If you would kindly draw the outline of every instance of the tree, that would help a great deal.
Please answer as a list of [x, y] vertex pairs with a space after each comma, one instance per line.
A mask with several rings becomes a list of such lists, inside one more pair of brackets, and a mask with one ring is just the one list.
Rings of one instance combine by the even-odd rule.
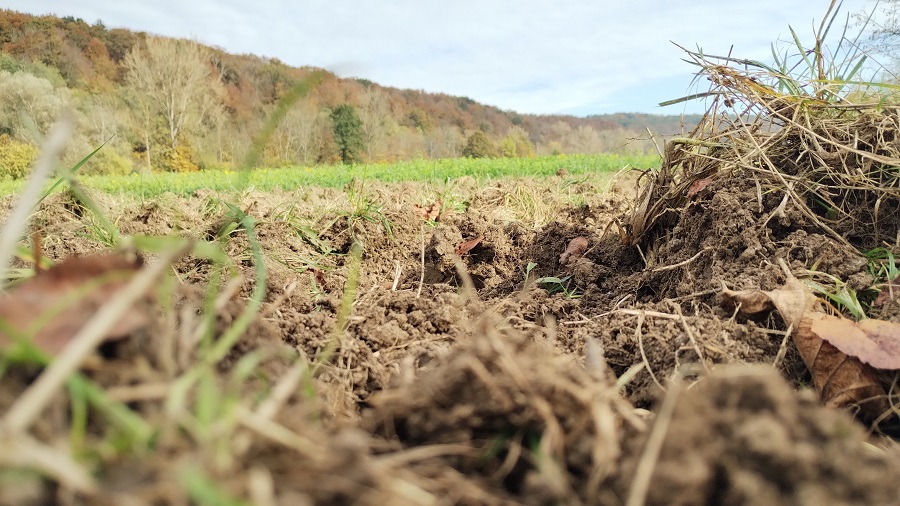
[[473, 158], [483, 158], [496, 156], [494, 147], [483, 131], [479, 130], [475, 130], [468, 138], [462, 152], [464, 157]]
[[387, 95], [373, 86], [369, 86], [362, 94], [359, 114], [363, 129], [363, 140], [365, 144], [367, 159], [372, 160], [378, 151], [382, 149], [386, 138], [390, 130], [390, 105]]
[[147, 37], [145, 52], [136, 46], [129, 51], [125, 61], [128, 83], [146, 97], [155, 111], [164, 116], [168, 129], [168, 145], [174, 151], [184, 130], [199, 126], [207, 114], [220, 103], [222, 86], [218, 75], [213, 75], [209, 64], [210, 56], [208, 49], [192, 41], [157, 37]]
[[68, 90], [64, 88], [56, 88], [46, 79], [23, 72], [12, 73], [0, 70], [0, 101], [3, 105], [0, 109], [0, 133], [6, 133], [16, 139], [24, 141], [33, 139], [29, 128], [32, 123], [41, 134], [46, 134], [59, 115], [70, 103]]
[[343, 104], [334, 108], [331, 114], [331, 118], [333, 123], [334, 139], [337, 146], [340, 157], [343, 162], [349, 164], [355, 163], [361, 160], [361, 156], [365, 149], [363, 125], [355, 108], [349, 104]]
[[318, 156], [318, 143], [321, 130], [322, 117], [316, 104], [310, 100], [306, 100], [295, 105], [280, 124], [276, 133], [271, 142], [272, 155], [281, 163], [293, 163], [308, 164], [314, 162]]
[[534, 147], [527, 132], [521, 126], [512, 126], [508, 131], [507, 136], [501, 141], [500, 148], [500, 153], [502, 157], [519, 158], [534, 157]]
[[460, 149], [464, 142], [464, 137], [457, 127], [452, 125], [447, 125], [436, 128], [432, 128], [424, 132], [424, 141], [427, 156], [432, 159], [453, 158], [460, 156]]

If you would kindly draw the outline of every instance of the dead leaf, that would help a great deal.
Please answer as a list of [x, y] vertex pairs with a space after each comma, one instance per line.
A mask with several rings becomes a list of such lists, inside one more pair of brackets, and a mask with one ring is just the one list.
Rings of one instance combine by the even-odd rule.
[[858, 406], [860, 418], [867, 421], [873, 421], [890, 409], [885, 392], [876, 371], [872, 366], [862, 363], [858, 358], [848, 355], [812, 331], [813, 318], [805, 318], [794, 331], [793, 338], [801, 357], [811, 373], [814, 386], [819, 393], [820, 398], [824, 405], [836, 408], [843, 408]]
[[441, 198], [426, 207], [421, 206], [417, 204], [413, 204], [413, 213], [421, 217], [426, 221], [438, 221], [442, 204]]
[[[7, 325], [19, 332], [32, 335], [34, 344], [43, 351], [52, 355], [57, 354], [107, 300], [119, 289], [129, 282], [142, 265], [141, 260], [114, 253], [80, 257], [71, 257], [52, 267], [13, 287], [8, 294], [0, 297], [0, 318]], [[148, 323], [148, 314], [143, 308], [136, 306], [126, 313], [107, 335], [107, 340], [123, 338]], [[0, 349], [8, 347], [15, 341], [13, 337], [0, 331]]]
[[698, 179], [693, 182], [687, 191], [687, 195], [689, 198], [692, 197], [707, 187], [711, 183], [712, 179], [710, 178], [704, 178], [702, 179]]
[[872, 319], [868, 319], [858, 322], [821, 313], [815, 312], [810, 315], [812, 332], [827, 341], [846, 354], [859, 358], [861, 361], [879, 369], [900, 369], [900, 323]]
[[751, 290], [733, 291], [725, 287], [721, 293], [721, 303], [723, 306], [735, 308], [739, 307], [739, 314], [746, 317], [764, 316], [773, 310], [775, 306], [770, 296], [763, 291], [759, 290]]
[[319, 289], [327, 291], [327, 281], [324, 273], [321, 269], [313, 268], [309, 270], [313, 281]]
[[469, 252], [483, 240], [483, 236], [478, 236], [477, 238], [464, 242], [459, 245], [455, 251], [457, 255], [462, 256]]
[[[801, 357], [812, 375], [813, 384], [825, 405], [838, 408], [858, 405], [861, 418], [870, 421], [874, 420], [888, 409], [885, 393], [874, 368], [831, 343], [815, 331], [829, 325], [832, 317], [815, 310], [817, 299], [804, 284], [790, 275], [782, 288], [770, 291], [753, 290], [735, 291], [723, 290], [722, 297], [724, 304], [741, 305], [740, 313], [749, 316], [762, 315], [776, 308], [788, 325], [792, 327], [792, 337]], [[867, 356], [877, 354], [871, 344], [855, 343], [856, 348], [866, 348]], [[884, 347], [894, 349], [893, 345], [883, 344]]]
[[582, 256], [588, 248], [589, 243], [588, 239], [582, 236], [578, 236], [569, 242], [565, 251], [559, 256], [559, 264], [565, 266], [570, 262]]
[[724, 288], [721, 294], [721, 303], [726, 306], [736, 307], [740, 305], [739, 314], [746, 317], [764, 316], [774, 309], [778, 310], [785, 322], [796, 327], [800, 322], [807, 311], [811, 309], [816, 299], [802, 283], [792, 276], [781, 288], [772, 291], [750, 290], [734, 291]]
[[808, 313], [812, 311], [816, 304], [818, 299], [813, 295], [807, 286], [791, 275], [786, 282], [781, 288], [774, 290], [765, 292], [771, 299], [775, 307], [789, 325], [793, 325], [795, 328], [799, 326]]

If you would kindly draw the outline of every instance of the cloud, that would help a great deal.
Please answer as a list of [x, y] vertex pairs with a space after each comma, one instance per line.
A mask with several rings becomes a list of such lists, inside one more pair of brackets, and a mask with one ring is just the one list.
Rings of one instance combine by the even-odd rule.
[[[727, 53], [733, 45], [736, 56], [767, 59], [771, 42], [787, 34], [789, 24], [805, 35], [811, 34], [812, 20], [824, 15], [824, 3], [805, 0], [763, 0], [727, 3], [714, 0], [643, 0], [612, 2], [561, 1], [550, 3], [533, 0], [459, 0], [452, 2], [423, 2], [419, 0], [384, 0], [377, 2], [355, 2], [350, 0], [258, 1], [159, 0], [149, 3], [89, 0], [74, 3], [45, 0], [11, 0], [9, 8], [35, 13], [53, 12], [159, 34], [191, 38], [235, 52], [276, 57], [292, 65], [313, 65], [327, 68], [349, 64], [348, 72], [384, 85], [461, 95], [506, 109], [532, 113], [592, 113], [634, 109], [656, 113], [655, 103], [685, 93], [694, 69], [682, 61], [683, 53], [669, 41], [715, 53]], [[850, 11], [860, 10], [864, 0], [847, 0], [844, 9]], [[682, 89], [662, 90], [663, 84]]]

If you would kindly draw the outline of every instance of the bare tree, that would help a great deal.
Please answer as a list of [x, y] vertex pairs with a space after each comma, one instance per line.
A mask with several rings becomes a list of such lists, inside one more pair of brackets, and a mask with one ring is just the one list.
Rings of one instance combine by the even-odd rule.
[[370, 88], [363, 92], [358, 110], [359, 116], [363, 126], [363, 137], [366, 148], [366, 158], [371, 161], [375, 154], [383, 150], [387, 136], [391, 128], [391, 115], [389, 102], [386, 94], [375, 88]]
[[289, 162], [305, 164], [310, 163], [316, 159], [317, 154], [317, 136], [320, 132], [323, 113], [318, 108], [316, 104], [308, 100], [295, 105], [278, 127], [278, 131], [272, 142], [277, 155], [282, 162]]
[[209, 50], [193, 41], [156, 37], [147, 37], [145, 51], [136, 46], [125, 56], [128, 83], [149, 99], [157, 113], [164, 116], [167, 124], [170, 147], [174, 149], [178, 144], [179, 136], [189, 129], [198, 127], [212, 108], [219, 106], [222, 87], [219, 75], [212, 73]]
[[465, 143], [465, 138], [460, 129], [453, 125], [446, 125], [430, 129], [423, 134], [426, 152], [427, 156], [431, 159], [450, 158], [455, 158], [460, 156], [462, 147]]

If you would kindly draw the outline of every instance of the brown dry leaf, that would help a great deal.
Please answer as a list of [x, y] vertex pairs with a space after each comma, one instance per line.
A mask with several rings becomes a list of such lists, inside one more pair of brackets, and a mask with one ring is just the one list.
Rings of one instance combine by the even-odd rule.
[[321, 289], [327, 291], [327, 281], [324, 273], [321, 269], [313, 268], [308, 272], [310, 272], [312, 279], [317, 286]]
[[[82, 257], [71, 257], [47, 270], [39, 273], [11, 289], [9, 293], [0, 298], [0, 317], [7, 325], [21, 332], [33, 332], [33, 343], [45, 353], [56, 355], [108, 299], [119, 289], [129, 282], [142, 265], [142, 261], [114, 253]], [[126, 313], [107, 335], [107, 340], [124, 338], [135, 330], [147, 324], [149, 315], [141, 308], [135, 307]], [[15, 342], [13, 337], [0, 332], [0, 350]]]
[[815, 312], [810, 314], [811, 324], [811, 331], [843, 352], [858, 358], [863, 362], [880, 369], [900, 369], [900, 323], [872, 319], [868, 319], [858, 322], [821, 313]]
[[808, 313], [812, 311], [818, 300], [805, 285], [794, 277], [790, 276], [786, 282], [781, 288], [771, 291], [765, 292], [771, 299], [775, 307], [789, 325], [793, 325], [795, 328], [799, 326]]
[[739, 313], [744, 316], [758, 316], [765, 315], [773, 309], [777, 309], [787, 323], [796, 327], [807, 311], [811, 309], [816, 300], [805, 286], [795, 278], [791, 277], [780, 289], [770, 291], [752, 290], [733, 291], [726, 288], [721, 292], [722, 299], [721, 303], [727, 306], [736, 307], [740, 305]]
[[711, 183], [712, 179], [710, 178], [704, 178], [702, 179], [698, 179], [693, 182], [687, 191], [687, 195], [689, 198], [692, 197], [707, 187]]
[[565, 251], [560, 255], [559, 260], [560, 265], [566, 265], [571, 261], [580, 257], [584, 254], [588, 247], [589, 243], [588, 239], [582, 236], [578, 236], [569, 242]]
[[750, 290], [736, 292], [723, 290], [723, 302], [741, 303], [741, 313], [749, 315], [761, 314], [774, 308], [778, 310], [785, 322], [793, 328], [792, 337], [803, 360], [812, 375], [813, 383], [823, 403], [828, 406], [842, 408], [855, 405], [859, 406], [861, 417], [866, 420], [874, 420], [888, 409], [885, 393], [881, 385], [875, 369], [843, 351], [824, 339], [813, 330], [814, 323], [827, 315], [814, 310], [817, 300], [807, 287], [791, 275], [782, 288], [770, 291]]
[[890, 409], [885, 392], [875, 369], [869, 365], [862, 363], [858, 358], [848, 355], [820, 337], [811, 329], [813, 318], [805, 318], [793, 334], [794, 341], [801, 356], [811, 373], [814, 385], [823, 403], [827, 406], [841, 408], [859, 405], [859, 414], [864, 420], [873, 421]]
[[885, 284], [881, 291], [874, 301], [872, 306], [881, 307], [889, 301], [894, 299], [900, 297], [900, 276]]
[[483, 240], [483, 236], [478, 236], [477, 238], [464, 242], [459, 245], [455, 251], [457, 255], [461, 256], [466, 254], [469, 252]]
[[721, 305], [729, 307], [740, 307], [739, 312], [742, 316], [746, 316], [750, 317], [768, 314], [775, 308], [771, 298], [764, 291], [758, 290], [749, 290], [735, 291], [725, 288], [721, 291]]
[[421, 217], [427, 221], [437, 221], [439, 217], [442, 204], [442, 200], [439, 199], [427, 207], [423, 207], [417, 204], [413, 204], [413, 213]]

